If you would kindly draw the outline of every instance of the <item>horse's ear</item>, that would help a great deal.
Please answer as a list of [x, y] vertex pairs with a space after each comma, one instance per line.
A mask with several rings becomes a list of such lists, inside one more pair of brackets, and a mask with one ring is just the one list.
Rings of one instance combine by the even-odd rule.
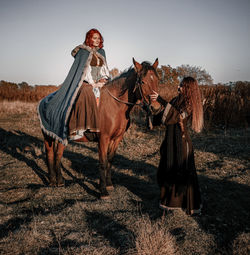
[[142, 65], [139, 63], [133, 58], [133, 62], [136, 70], [138, 72], [142, 69]]
[[153, 65], [151, 65], [155, 68], [153, 69], [156, 69], [158, 65], [158, 58], [156, 58], [156, 59]]

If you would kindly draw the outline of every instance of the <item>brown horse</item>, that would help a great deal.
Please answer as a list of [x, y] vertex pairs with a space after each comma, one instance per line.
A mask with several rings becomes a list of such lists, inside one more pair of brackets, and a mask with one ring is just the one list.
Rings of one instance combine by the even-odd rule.
[[[150, 101], [149, 95], [154, 91], [158, 91], [158, 81], [159, 81], [156, 69], [158, 65], [158, 60], [157, 58], [152, 66], [147, 62], [138, 63], [133, 58], [134, 68], [130, 68], [127, 72], [122, 74], [104, 86], [101, 91], [99, 107], [100, 127], [100, 132], [98, 138], [99, 159], [100, 167], [100, 197], [103, 199], [110, 197], [108, 191], [114, 188], [111, 179], [111, 163], [119, 144], [122, 139], [125, 132], [128, 129], [130, 122], [129, 114], [133, 107], [140, 102], [143, 107], [149, 109], [154, 114], [160, 107], [159, 103]], [[65, 146], [59, 142], [55, 149], [55, 140], [44, 134], [47, 162], [49, 173], [50, 186], [63, 186], [64, 182], [62, 177], [60, 168], [61, 160]], [[81, 141], [86, 141], [88, 140], [81, 139]]]

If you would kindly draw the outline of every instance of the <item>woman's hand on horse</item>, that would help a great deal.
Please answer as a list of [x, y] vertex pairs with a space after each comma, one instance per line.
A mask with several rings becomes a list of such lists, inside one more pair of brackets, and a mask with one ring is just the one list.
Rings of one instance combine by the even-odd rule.
[[102, 78], [97, 82], [105, 83], [105, 85], [108, 81], [108, 79]]
[[152, 101], [156, 101], [159, 95], [156, 91], [153, 90], [153, 94], [150, 95], [150, 97]]
[[98, 82], [91, 85], [95, 88], [99, 88], [103, 87], [104, 84], [105, 86], [105, 82]]

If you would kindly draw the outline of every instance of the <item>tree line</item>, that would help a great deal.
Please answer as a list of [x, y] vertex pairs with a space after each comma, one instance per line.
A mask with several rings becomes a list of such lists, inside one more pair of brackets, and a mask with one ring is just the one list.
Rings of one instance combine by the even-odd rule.
[[[159, 92], [166, 100], [170, 101], [173, 97], [177, 95], [177, 87], [181, 79], [186, 76], [191, 76], [197, 79], [202, 93], [205, 119], [207, 127], [214, 124], [226, 127], [230, 125], [243, 126], [249, 126], [250, 122], [250, 81], [243, 81], [231, 82], [227, 84], [213, 84], [213, 79], [204, 69], [194, 66], [185, 65], [175, 68], [164, 65], [157, 69], [160, 80], [159, 87]], [[37, 102], [49, 94], [59, 89], [59, 86], [47, 85], [42, 85], [30, 86], [25, 81], [18, 84], [1, 80], [0, 83], [0, 101], [14, 101]], [[110, 72], [111, 77], [114, 78], [120, 75], [121, 73], [117, 68], [113, 68]]]
[[[22, 82], [18, 84], [10, 82], [4, 81], [2, 80], [0, 83], [0, 101], [5, 100], [12, 101], [16, 100], [30, 102], [35, 102], [40, 100], [47, 95], [57, 90], [59, 86], [47, 85], [42, 85], [30, 86], [27, 82]], [[192, 76], [198, 80], [199, 84], [204, 85], [212, 85], [213, 79], [205, 70], [200, 67], [195, 66], [183, 65], [173, 69], [170, 65], [164, 65], [159, 68], [157, 68], [157, 72], [159, 76], [160, 80], [160, 84], [168, 85], [173, 87], [178, 85], [180, 80], [185, 76]], [[117, 68], [113, 68], [110, 72], [110, 77], [114, 78], [120, 75], [122, 73]]]
[[[213, 80], [211, 76], [206, 70], [201, 67], [197, 66], [183, 65], [174, 68], [169, 65], [163, 65], [159, 68], [157, 68], [157, 72], [159, 76], [161, 85], [162, 84], [173, 85], [177, 86], [182, 79], [187, 76], [190, 76], [196, 79], [200, 85], [211, 85], [213, 84]], [[110, 72], [112, 78], [117, 77], [121, 73], [117, 68], [113, 68]]]

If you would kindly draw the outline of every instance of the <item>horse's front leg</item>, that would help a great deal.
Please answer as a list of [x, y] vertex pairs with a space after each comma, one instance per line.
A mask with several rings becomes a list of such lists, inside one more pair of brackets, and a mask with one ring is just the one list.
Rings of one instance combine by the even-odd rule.
[[119, 144], [123, 137], [123, 135], [121, 135], [117, 137], [110, 142], [108, 150], [108, 156], [107, 154], [108, 160], [108, 162], [106, 176], [106, 180], [107, 190], [111, 190], [115, 189], [113, 187], [111, 176], [111, 165], [115, 154]]
[[61, 172], [61, 161], [65, 147], [64, 145], [58, 142], [56, 151], [55, 156], [55, 165], [54, 165], [56, 176], [57, 186], [59, 187], [64, 186], [64, 182]]
[[109, 194], [107, 190], [106, 183], [106, 175], [108, 166], [108, 162], [107, 155], [109, 143], [109, 138], [101, 136], [100, 140], [99, 141], [99, 161], [100, 167], [99, 165], [100, 175], [100, 181], [99, 185], [100, 193], [100, 198], [103, 199], [107, 199], [109, 198]]

